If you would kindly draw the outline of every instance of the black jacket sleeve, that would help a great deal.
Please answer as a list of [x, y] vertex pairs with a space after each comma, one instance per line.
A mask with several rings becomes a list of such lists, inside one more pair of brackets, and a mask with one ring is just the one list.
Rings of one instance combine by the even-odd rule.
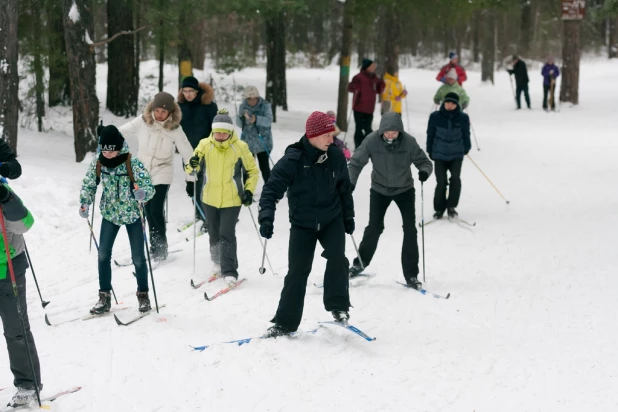
[[207, 118], [207, 124], [208, 126], [206, 130], [207, 130], [207, 134], [201, 138], [206, 138], [210, 136], [212, 132], [212, 125], [214, 118], [218, 112], [218, 108], [217, 104], [213, 101], [212, 103], [208, 105]]
[[0, 162], [3, 164], [0, 167], [0, 174], [5, 177], [11, 179], [16, 179], [20, 177], [22, 173], [22, 169], [21, 166], [17, 160], [15, 155], [8, 144], [2, 139], [0, 139]]
[[274, 222], [277, 202], [283, 197], [293, 179], [295, 171], [296, 161], [289, 158], [287, 154], [279, 160], [272, 170], [268, 181], [264, 186], [260, 198], [259, 207], [258, 222], [269, 221]]
[[339, 178], [337, 184], [337, 188], [340, 198], [342, 206], [342, 211], [344, 219], [354, 218], [354, 204], [353, 200], [351, 184], [345, 159], [341, 153], [341, 158], [339, 162]]
[[432, 157], [432, 153], [435, 136], [436, 126], [436, 117], [435, 113], [432, 113], [429, 118], [427, 132], [427, 137], [426, 150], [430, 158]]
[[464, 153], [467, 153], [466, 154], [470, 151], [471, 147], [470, 130], [470, 120], [468, 115], [464, 113], [460, 113], [463, 115], [462, 124], [462, 130], [464, 149]]

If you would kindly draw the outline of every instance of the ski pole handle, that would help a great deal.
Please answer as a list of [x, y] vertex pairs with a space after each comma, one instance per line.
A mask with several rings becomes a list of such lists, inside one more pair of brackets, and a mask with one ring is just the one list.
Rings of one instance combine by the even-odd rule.
[[268, 239], [265, 239], [263, 247], [263, 253], [261, 267], [259, 268], [259, 272], [260, 274], [264, 274], [266, 270], [264, 266], [265, 264], [266, 255], [266, 251]]

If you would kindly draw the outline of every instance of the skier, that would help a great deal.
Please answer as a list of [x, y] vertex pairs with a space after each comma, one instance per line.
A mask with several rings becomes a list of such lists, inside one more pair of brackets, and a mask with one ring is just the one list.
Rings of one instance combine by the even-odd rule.
[[21, 166], [17, 160], [15, 155], [8, 144], [2, 139], [0, 139], [0, 176], [10, 179], [16, 179], [20, 177], [22, 173], [22, 169]]
[[528, 109], [531, 109], [531, 106], [528, 88], [529, 79], [526, 65], [524, 61], [518, 58], [515, 54], [512, 58], [512, 62], [513, 66], [511, 70], [507, 70], [509, 74], [515, 76], [516, 88], [516, 97], [517, 109], [520, 110], [521, 108], [521, 96], [522, 92], [523, 92]]
[[108, 125], [102, 130], [99, 142], [100, 155], [94, 157], [88, 169], [81, 188], [79, 215], [86, 220], [89, 215], [89, 208], [94, 200], [98, 184], [102, 183], [103, 190], [100, 207], [103, 219], [101, 224], [98, 255], [99, 289], [99, 300], [90, 312], [94, 314], [102, 314], [111, 310], [111, 265], [112, 249], [120, 227], [125, 225], [128, 234], [137, 283], [137, 296], [140, 312], [146, 312], [151, 309], [148, 292], [148, 269], [144, 249], [143, 229], [139, 210], [142, 204], [153, 198], [155, 191], [150, 176], [143, 163], [137, 158], [130, 155], [128, 145], [119, 130], [114, 125]]
[[382, 114], [391, 111], [402, 115], [402, 99], [406, 98], [407, 94], [407, 91], [399, 80], [399, 70], [393, 67], [388, 67], [384, 76], [385, 89], [382, 95], [383, 104], [382, 105]]
[[[182, 115], [181, 110], [171, 94], [164, 92], [159, 92], [145, 108], [143, 114], [118, 129], [123, 136], [130, 136], [137, 137], [139, 145], [138, 155], [150, 174], [155, 190], [155, 195], [146, 205], [146, 210], [150, 235], [151, 247], [151, 255], [155, 261], [161, 261], [167, 258], [168, 250], [164, 210], [165, 200], [173, 177], [175, 148], [177, 148], [184, 160], [188, 160], [193, 154], [193, 149], [180, 125]], [[186, 179], [192, 181], [197, 180], [192, 175]]]
[[[206, 206], [206, 214], [210, 244], [210, 251], [214, 274], [222, 275], [227, 284], [235, 283], [238, 278], [237, 244], [235, 231], [241, 205], [250, 206], [253, 202], [253, 196], [258, 180], [258, 171], [255, 160], [246, 143], [240, 140], [234, 129], [233, 122], [226, 109], [220, 109], [214, 119], [212, 126], [212, 133], [210, 137], [201, 141], [185, 168], [186, 173], [192, 174], [200, 171], [203, 163], [206, 184], [203, 191], [203, 202]], [[243, 170], [249, 175], [243, 186], [242, 180]]]
[[[31, 228], [34, 222], [33, 217], [17, 195], [4, 183], [0, 183], [0, 205], [3, 214], [7, 235], [5, 241], [9, 243], [12, 265], [17, 289], [13, 289], [12, 281], [4, 242], [1, 243], [0, 266], [0, 316], [3, 326], [9, 360], [9, 365], [14, 377], [13, 384], [18, 389], [8, 405], [15, 407], [28, 404], [36, 398], [36, 383], [42, 389], [39, 357], [31, 330], [27, 311], [26, 282], [25, 274], [28, 267], [28, 263], [25, 253], [25, 243], [22, 235]], [[1, 168], [8, 164], [10, 170], [1, 172], [18, 178], [21, 171], [18, 163], [9, 160], [2, 163]], [[0, 140], [0, 156], [8, 159], [6, 148], [12, 153], [4, 141]], [[13, 292], [18, 291], [20, 307], [18, 311], [17, 300]], [[30, 357], [35, 373], [33, 377], [30, 363]], [[25, 329], [26, 336], [24, 337], [21, 320]], [[25, 338], [29, 347], [28, 355]]]
[[[197, 147], [201, 140], [210, 136], [212, 122], [218, 110], [217, 105], [214, 101], [214, 90], [210, 85], [204, 82], [200, 83], [194, 76], [189, 76], [184, 78], [177, 98], [182, 114], [182, 118], [180, 124], [193, 149]], [[203, 212], [205, 206], [200, 202], [202, 190], [204, 184], [203, 177], [201, 173], [197, 177], [197, 182], [186, 181], [186, 192], [191, 199], [195, 194], [199, 206]], [[195, 212], [197, 219], [204, 221], [202, 215], [196, 208]], [[205, 221], [202, 225], [202, 230], [206, 230]], [[193, 188], [196, 183], [198, 188]]]
[[260, 200], [259, 222], [261, 235], [268, 240], [273, 234], [276, 206], [277, 202], [287, 193], [291, 226], [288, 255], [289, 267], [276, 314], [271, 321], [275, 324], [269, 328], [264, 337], [275, 337], [291, 333], [297, 330], [302, 318], [307, 279], [311, 271], [317, 240], [324, 249], [322, 255], [327, 261], [324, 279], [324, 308], [331, 312], [336, 321], [346, 323], [349, 318], [349, 308], [348, 273], [349, 263], [345, 255], [345, 234], [352, 234], [354, 230], [354, 208], [346, 161], [341, 150], [332, 145], [335, 128], [331, 120], [325, 113], [314, 112], [307, 118], [306, 133], [299, 141], [287, 147], [284, 155], [273, 168], [271, 178], [264, 188]]
[[448, 64], [442, 67], [439, 73], [435, 79], [441, 82], [446, 82], [446, 75], [451, 69], [455, 69], [457, 74], [457, 80], [460, 87], [467, 79], [466, 71], [462, 66], [458, 64], [459, 58], [455, 51], [451, 51], [449, 54], [449, 58], [450, 60]]
[[379, 130], [368, 136], [365, 143], [353, 154], [349, 167], [352, 190], [356, 187], [360, 173], [371, 158], [373, 169], [371, 180], [369, 223], [365, 230], [358, 252], [359, 256], [354, 259], [353, 265], [350, 269], [350, 275], [355, 276], [362, 272], [363, 268], [369, 265], [375, 253], [379, 239], [384, 229], [384, 217], [390, 204], [394, 201], [398, 207], [402, 216], [404, 235], [401, 257], [404, 277], [407, 284], [417, 289], [421, 289], [421, 283], [418, 279], [418, 264], [419, 258], [415, 217], [415, 191], [411, 168], [412, 163], [419, 170], [418, 177], [421, 182], [426, 182], [432, 171], [432, 164], [420, 147], [413, 136], [405, 132], [401, 116], [392, 112], [384, 114], [381, 120]]
[[469, 104], [470, 99], [465, 90], [461, 85], [457, 83], [458, 76], [455, 69], [451, 69], [446, 75], [445, 83], [438, 89], [434, 98], [434, 103], [438, 105], [442, 104], [447, 94], [452, 92], [457, 94], [460, 98], [463, 109], [465, 110]]
[[376, 96], [383, 93], [385, 86], [384, 81], [378, 76], [375, 73], [377, 66], [371, 59], [363, 59], [360, 73], [354, 76], [348, 87], [348, 91], [353, 93], [353, 104], [354, 118], [356, 126], [354, 137], [355, 148], [359, 147], [367, 135], [369, 135], [372, 131], [373, 114], [375, 109]]
[[[555, 110], [555, 100], [554, 96], [555, 88], [555, 83], [556, 79], [560, 74], [559, 68], [554, 64], [554, 58], [551, 56], [549, 56], [546, 63], [542, 69], [542, 74], [544, 79], [543, 86], [544, 93], [543, 102], [543, 109], [548, 110], [548, 106], [551, 110]], [[549, 105], [548, 102], [548, 94], [549, 96]]]
[[[468, 115], [462, 112], [457, 94], [448, 92], [439, 110], [434, 112], [430, 115], [427, 132], [427, 152], [435, 164], [435, 174], [437, 182], [434, 198], [434, 219], [441, 219], [446, 209], [450, 218], [456, 218], [458, 214], [455, 209], [458, 205], [461, 191], [461, 180], [460, 176], [464, 155], [468, 154], [471, 147], [470, 134], [470, 123]], [[449, 197], [446, 199], [447, 185], [447, 171], [451, 171]]]
[[333, 134], [333, 145], [341, 149], [347, 162], [351, 157], [351, 153], [346, 144], [340, 139], [337, 137], [340, 135], [341, 131], [336, 123], [336, 115], [334, 111], [331, 110], [326, 112], [327, 116], [331, 119], [335, 128], [335, 132]]
[[271, 127], [273, 118], [271, 104], [261, 97], [257, 88], [250, 85], [245, 88], [244, 96], [245, 100], [240, 104], [237, 120], [237, 125], [242, 128], [241, 140], [247, 143], [252, 154], [257, 157], [260, 170], [265, 184], [268, 180], [271, 172], [269, 161], [273, 146], [272, 132]]

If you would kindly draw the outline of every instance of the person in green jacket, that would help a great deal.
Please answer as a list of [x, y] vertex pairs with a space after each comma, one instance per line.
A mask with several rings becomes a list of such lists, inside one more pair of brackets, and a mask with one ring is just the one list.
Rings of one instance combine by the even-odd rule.
[[126, 226], [129, 239], [137, 283], [137, 296], [140, 313], [151, 310], [148, 292], [148, 269], [145, 256], [143, 230], [140, 212], [143, 203], [152, 199], [155, 192], [149, 173], [139, 159], [130, 155], [128, 145], [118, 129], [111, 124], [102, 130], [99, 143], [100, 154], [94, 157], [84, 178], [80, 194], [80, 217], [87, 219], [89, 215], [89, 206], [93, 203], [98, 184], [102, 182], [103, 190], [100, 205], [102, 220], [99, 243], [98, 258], [99, 284], [99, 302], [89, 311], [93, 314], [103, 314], [111, 309], [111, 258], [113, 245], [121, 226]]
[[445, 82], [437, 91], [434, 97], [434, 102], [436, 105], [440, 105], [445, 101], [445, 97], [448, 93], [452, 92], [456, 93], [459, 97], [459, 101], [463, 110], [465, 110], [469, 104], [470, 99], [466, 92], [464, 88], [457, 83], [457, 73], [454, 68], [447, 73]]

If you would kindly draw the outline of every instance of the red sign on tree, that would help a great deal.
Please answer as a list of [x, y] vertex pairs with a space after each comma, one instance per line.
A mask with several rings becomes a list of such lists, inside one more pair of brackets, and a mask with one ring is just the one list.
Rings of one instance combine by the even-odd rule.
[[585, 0], [562, 0], [562, 20], [583, 20], [585, 13]]

